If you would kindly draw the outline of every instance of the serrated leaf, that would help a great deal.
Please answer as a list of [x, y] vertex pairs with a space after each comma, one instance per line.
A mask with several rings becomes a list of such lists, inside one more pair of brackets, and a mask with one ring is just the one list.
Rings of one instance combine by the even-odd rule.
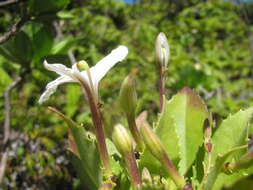
[[185, 87], [175, 95], [172, 98], [166, 105], [164, 111], [164, 115], [161, 119], [157, 129], [157, 132], [162, 140], [170, 157], [175, 160], [179, 157], [180, 159], [178, 167], [181, 174], [185, 174], [193, 162], [196, 157], [197, 152], [201, 145], [203, 141], [203, 127], [205, 119], [210, 119], [210, 115], [208, 111], [206, 106], [202, 100], [194, 91], [187, 87]]
[[[253, 112], [253, 108], [249, 108], [245, 111], [241, 110], [234, 115], [230, 115], [227, 119], [224, 120], [216, 131], [212, 138], [212, 142], [213, 146], [212, 156], [213, 160], [215, 160], [218, 154], [222, 155], [226, 153], [226, 152], [234, 147], [243, 145], [247, 144], [247, 136], [248, 124], [251, 118]], [[242, 151], [239, 155], [237, 152], [237, 157], [235, 157], [235, 159], [239, 159], [237, 158], [244, 153], [246, 151]]]
[[78, 149], [80, 156], [80, 160], [79, 158], [75, 156], [75, 161], [79, 163], [75, 163], [73, 164], [77, 166], [76, 170], [80, 172], [79, 170], [82, 169], [83, 174], [82, 183], [86, 184], [91, 190], [97, 190], [100, 185], [101, 180], [101, 176], [100, 159], [97, 146], [96, 145], [94, 140], [90, 139], [83, 127], [82, 127], [78, 125], [72, 120], [53, 107], [49, 107], [50, 110], [56, 113], [64, 119], [67, 123], [73, 136]]
[[178, 163], [179, 159], [179, 151], [178, 137], [176, 133], [176, 129], [175, 123], [172, 117], [172, 112], [171, 112], [173, 108], [171, 106], [171, 101], [166, 101], [165, 103], [163, 112], [161, 114], [159, 121], [155, 130], [156, 130], [156, 133], [161, 140], [164, 146], [166, 151], [170, 158], [174, 163]]

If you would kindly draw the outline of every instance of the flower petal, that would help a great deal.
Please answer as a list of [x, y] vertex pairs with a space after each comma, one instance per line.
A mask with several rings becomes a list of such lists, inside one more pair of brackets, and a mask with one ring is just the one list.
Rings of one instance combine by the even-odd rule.
[[51, 70], [49, 71], [53, 71], [60, 75], [65, 75], [70, 77], [71, 78], [75, 79], [74, 75], [73, 74], [72, 69], [65, 66], [65, 65], [59, 63], [51, 64], [47, 64], [49, 63], [45, 60], [44, 59], [44, 63], [43, 63], [46, 69]]
[[97, 88], [99, 82], [105, 75], [117, 62], [121, 61], [127, 56], [128, 52], [128, 48], [125, 46], [122, 45], [117, 48], [113, 50], [112, 51], [111, 53], [102, 59], [94, 66], [90, 69], [93, 83], [95, 88]]
[[73, 79], [67, 76], [61, 76], [47, 84], [46, 89], [40, 97], [38, 102], [40, 103], [38, 104], [41, 104], [47, 100], [48, 100], [51, 95], [55, 92], [58, 86], [58, 85], [69, 82], [76, 82]]

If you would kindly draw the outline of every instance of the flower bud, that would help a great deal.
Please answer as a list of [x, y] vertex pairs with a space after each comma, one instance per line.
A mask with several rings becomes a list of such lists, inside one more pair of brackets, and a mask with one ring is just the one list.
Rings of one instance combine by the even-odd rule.
[[137, 96], [136, 92], [134, 79], [132, 74], [129, 74], [124, 80], [121, 86], [120, 93], [120, 103], [121, 107], [127, 115], [134, 115], [135, 113], [136, 108], [137, 104]]
[[142, 122], [141, 126], [140, 127], [140, 133], [144, 141], [144, 142], [149, 150], [152, 154], [154, 156], [159, 160], [163, 159], [163, 157], [165, 153], [165, 151], [162, 144], [160, 140], [157, 136], [152, 130], [147, 123], [148, 122]]
[[168, 41], [164, 33], [162, 32], [160, 32], [156, 39], [156, 43], [155, 47], [156, 51], [156, 56], [158, 63], [166, 68], [170, 57], [170, 47], [169, 49]]
[[77, 68], [81, 71], [87, 70], [89, 67], [88, 63], [86, 61], [82, 60], [78, 62], [77, 63]]
[[117, 148], [120, 152], [120, 153], [124, 155], [132, 151], [133, 149], [133, 142], [131, 137], [123, 125], [119, 124], [117, 124], [114, 128], [112, 136], [113, 141], [115, 144]]

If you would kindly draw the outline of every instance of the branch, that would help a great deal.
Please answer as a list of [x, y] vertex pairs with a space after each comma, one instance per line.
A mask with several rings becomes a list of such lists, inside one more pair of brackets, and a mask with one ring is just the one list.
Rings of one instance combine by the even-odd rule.
[[0, 165], [0, 184], [2, 183], [6, 167], [8, 158], [8, 154], [9, 150], [8, 151], [7, 145], [9, 140], [10, 134], [10, 113], [11, 109], [10, 98], [10, 93], [12, 89], [14, 89], [21, 80], [21, 76], [17, 76], [12, 83], [8, 86], [4, 92], [4, 107], [5, 111], [4, 116], [4, 132], [3, 147], [3, 151], [1, 160]]
[[14, 3], [18, 2], [18, 0], [5, 0], [7, 1], [0, 2], [0, 7], [3, 6]]
[[[61, 39], [65, 38], [64, 37], [61, 29], [59, 24], [56, 22], [53, 23], [53, 24], [55, 28], [56, 31], [56, 35]], [[68, 52], [68, 56], [70, 60], [72, 65], [76, 63], [76, 60], [74, 54], [72, 50], [69, 50]]]
[[11, 26], [11, 27], [6, 33], [1, 36], [0, 37], [0, 44], [2, 44], [8, 40], [14, 35], [18, 32], [25, 23], [27, 20], [26, 18], [22, 18], [19, 20]]

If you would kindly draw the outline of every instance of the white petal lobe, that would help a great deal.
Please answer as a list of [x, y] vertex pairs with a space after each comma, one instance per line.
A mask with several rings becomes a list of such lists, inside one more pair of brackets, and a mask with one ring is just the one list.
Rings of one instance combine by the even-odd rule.
[[97, 86], [99, 82], [105, 75], [114, 65], [120, 61], [121, 61], [127, 56], [128, 52], [128, 50], [126, 46], [125, 46], [122, 45], [117, 48], [113, 50], [112, 51], [111, 53], [99, 61], [95, 66], [90, 69], [92, 77], [93, 82], [95, 86]]

